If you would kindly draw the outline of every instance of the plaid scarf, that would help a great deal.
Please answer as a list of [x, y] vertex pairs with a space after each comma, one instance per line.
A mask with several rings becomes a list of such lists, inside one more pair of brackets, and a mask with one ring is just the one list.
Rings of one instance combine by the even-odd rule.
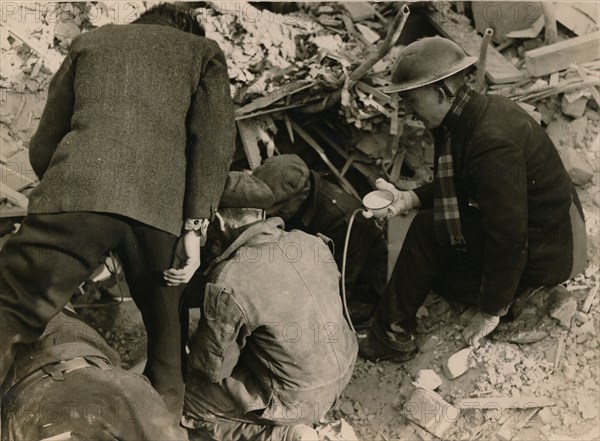
[[459, 118], [474, 92], [465, 85], [459, 91], [443, 123], [443, 137], [440, 143], [437, 156], [434, 193], [434, 222], [437, 237], [443, 243], [447, 243], [448, 235], [451, 246], [462, 249], [467, 246], [462, 232], [459, 207], [454, 178], [454, 164], [451, 146], [451, 133], [448, 129], [455, 131]]

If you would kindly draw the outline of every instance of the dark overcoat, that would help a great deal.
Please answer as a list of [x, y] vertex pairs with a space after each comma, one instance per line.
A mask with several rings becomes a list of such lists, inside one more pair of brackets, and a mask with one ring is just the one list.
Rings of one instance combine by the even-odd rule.
[[[555, 147], [543, 128], [518, 105], [505, 97], [483, 96], [475, 93], [454, 125], [448, 128], [452, 136], [452, 154], [454, 161], [456, 190], [462, 218], [472, 206], [479, 207], [483, 230], [483, 267], [479, 306], [485, 312], [496, 314], [510, 303], [520, 282], [535, 285], [549, 285], [562, 282], [583, 270], [586, 258], [586, 240], [582, 209], [574, 186]], [[433, 208], [434, 186], [433, 182], [415, 190], [424, 208]], [[442, 141], [439, 129], [436, 134], [436, 147]]]

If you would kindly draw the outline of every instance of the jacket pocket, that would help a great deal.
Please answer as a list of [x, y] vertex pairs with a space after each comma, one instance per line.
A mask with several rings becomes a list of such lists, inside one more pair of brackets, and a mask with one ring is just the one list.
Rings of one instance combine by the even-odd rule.
[[190, 341], [190, 354], [189, 358], [191, 367], [207, 376], [211, 381], [216, 382], [230, 375], [237, 362], [240, 349], [237, 344], [236, 340], [243, 324], [243, 316], [241, 311], [234, 299], [234, 294], [228, 289], [219, 285], [208, 283], [206, 287], [203, 308], [203, 315], [200, 319], [197, 330]]

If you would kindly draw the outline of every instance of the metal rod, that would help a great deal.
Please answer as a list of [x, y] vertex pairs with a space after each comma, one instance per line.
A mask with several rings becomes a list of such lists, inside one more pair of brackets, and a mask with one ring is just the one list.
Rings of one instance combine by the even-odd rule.
[[403, 29], [410, 14], [410, 8], [404, 4], [390, 25], [385, 39], [379, 46], [377, 51], [352, 72], [348, 81], [348, 88], [356, 84], [369, 70], [369, 69], [385, 56], [394, 45], [400, 36]]
[[478, 64], [477, 73], [477, 87], [479, 93], [483, 93], [485, 89], [485, 72], [487, 57], [487, 53], [490, 42], [494, 32], [491, 28], [487, 28], [484, 33], [484, 36], [481, 43], [479, 60]]

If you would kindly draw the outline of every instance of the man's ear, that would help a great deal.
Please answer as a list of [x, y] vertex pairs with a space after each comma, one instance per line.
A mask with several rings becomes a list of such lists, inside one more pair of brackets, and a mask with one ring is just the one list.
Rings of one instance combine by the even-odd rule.
[[443, 87], [439, 86], [435, 88], [436, 97], [438, 104], [441, 104], [447, 99], [447, 95]]

